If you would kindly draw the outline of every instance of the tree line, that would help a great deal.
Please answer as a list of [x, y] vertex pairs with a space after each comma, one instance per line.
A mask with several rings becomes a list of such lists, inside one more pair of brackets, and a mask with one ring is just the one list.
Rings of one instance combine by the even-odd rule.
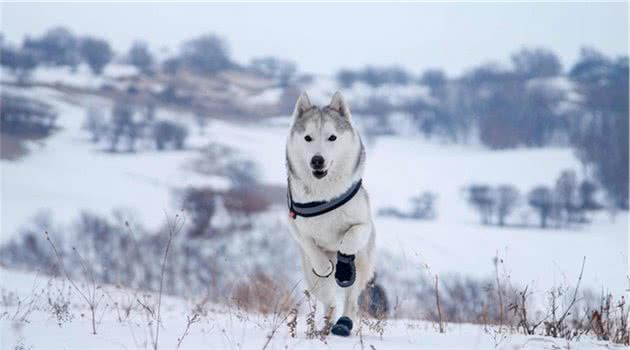
[[188, 129], [185, 125], [169, 120], [158, 120], [155, 115], [156, 107], [152, 105], [142, 106], [137, 106], [125, 101], [117, 101], [112, 107], [108, 118], [103, 108], [94, 106], [87, 108], [83, 128], [90, 133], [92, 142], [96, 144], [104, 144], [109, 152], [117, 152], [123, 150], [130, 152], [136, 152], [139, 142], [145, 148], [154, 149], [161, 151], [168, 148], [179, 150], [183, 149], [188, 135]]
[[539, 224], [540, 228], [559, 227], [588, 223], [591, 214], [604, 208], [603, 204], [597, 199], [598, 186], [590, 180], [578, 181], [575, 172], [571, 170], [565, 170], [558, 176], [554, 187], [542, 185], [534, 186], [524, 197], [516, 187], [507, 184], [496, 186], [492, 186], [485, 184], [475, 184], [466, 188], [467, 201], [478, 212], [482, 224], [504, 226], [508, 225], [508, 218], [524, 203], [530, 207], [539, 217]]
[[399, 86], [418, 86], [426, 89], [427, 94], [394, 102], [386, 96], [372, 96], [367, 104], [353, 110], [369, 117], [375, 126], [370, 130], [388, 130], [388, 125], [396, 121], [392, 116], [396, 113], [408, 116], [416, 130], [430, 138], [437, 137], [459, 143], [477, 140], [490, 149], [510, 149], [520, 147], [568, 146], [573, 148], [589, 175], [603, 186], [611, 202], [619, 208], [628, 209], [628, 57], [609, 57], [593, 49], [584, 48], [575, 64], [565, 70], [559, 59], [552, 51], [541, 48], [519, 50], [511, 56], [511, 67], [506, 67], [496, 64], [484, 64], [471, 69], [460, 77], [450, 78], [440, 69], [429, 69], [417, 75], [398, 67], [368, 67], [356, 70], [342, 69], [337, 75], [338, 84], [348, 89], [359, 83], [375, 89]]
[[184, 42], [176, 53], [161, 61], [156, 56], [147, 43], [141, 40], [135, 41], [127, 51], [117, 55], [106, 39], [88, 36], [78, 36], [63, 27], [54, 27], [37, 37], [26, 37], [20, 45], [13, 45], [0, 36], [0, 64], [14, 72], [21, 81], [26, 81], [33, 70], [39, 66], [68, 67], [74, 70], [82, 63], [86, 63], [95, 75], [101, 75], [106, 67], [117, 57], [122, 62], [136, 67], [139, 72], [146, 75], [152, 75], [156, 73], [175, 74], [183, 70], [204, 76], [213, 75], [229, 69], [247, 70], [271, 79], [282, 87], [286, 87], [296, 79], [297, 67], [293, 62], [269, 56], [253, 58], [249, 64], [240, 65], [232, 59], [227, 43], [224, 39], [214, 34], [205, 34]]

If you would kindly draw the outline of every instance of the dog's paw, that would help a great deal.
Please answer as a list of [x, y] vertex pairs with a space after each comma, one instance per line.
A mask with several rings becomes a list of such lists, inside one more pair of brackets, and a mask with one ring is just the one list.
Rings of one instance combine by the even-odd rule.
[[352, 328], [353, 328], [353, 323], [352, 321], [349, 317], [343, 316], [338, 319], [338, 320], [331, 330], [331, 333], [338, 336], [343, 336], [345, 337], [350, 336]]
[[354, 283], [356, 278], [355, 255], [346, 255], [338, 252], [337, 257], [337, 262], [335, 272], [335, 278], [337, 283], [340, 287], [345, 288], [350, 286]]

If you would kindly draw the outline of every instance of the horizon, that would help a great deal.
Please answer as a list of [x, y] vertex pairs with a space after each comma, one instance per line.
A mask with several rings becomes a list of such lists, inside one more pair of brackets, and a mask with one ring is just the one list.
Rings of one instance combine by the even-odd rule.
[[[383, 66], [400, 66], [416, 74], [431, 68], [441, 68], [450, 76], [461, 75], [474, 66], [491, 62], [509, 64], [510, 55], [520, 49], [543, 47], [557, 53], [565, 70], [574, 64], [582, 47], [592, 47], [609, 56], [628, 55], [628, 3], [445, 3], [394, 3], [337, 4], [325, 3], [254, 3], [188, 3], [184, 4], [162, 3], [147, 5], [136, 3], [6, 3], [2, 5], [2, 33], [7, 41], [19, 44], [28, 36], [39, 36], [52, 27], [63, 26], [78, 35], [89, 35], [105, 38], [118, 54], [126, 52], [134, 41], [142, 40], [148, 43], [153, 52], [161, 56], [175, 53], [184, 41], [203, 34], [214, 33], [226, 40], [233, 60], [246, 65], [253, 57], [272, 56], [293, 61], [301, 72], [331, 76], [342, 68], [354, 69], [368, 65]], [[313, 55], [310, 48], [320, 52]], [[351, 22], [353, 26], [342, 26]]]

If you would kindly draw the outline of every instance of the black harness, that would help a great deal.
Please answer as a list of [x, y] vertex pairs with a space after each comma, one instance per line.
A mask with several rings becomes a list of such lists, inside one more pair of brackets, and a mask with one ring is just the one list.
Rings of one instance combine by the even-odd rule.
[[294, 219], [298, 216], [307, 217], [312, 217], [321, 215], [327, 213], [340, 207], [352, 199], [360, 189], [363, 181], [360, 179], [355, 183], [345, 192], [339, 196], [328, 201], [322, 201], [303, 203], [293, 202], [291, 194], [290, 185], [288, 186], [287, 195], [287, 202], [290, 216]]

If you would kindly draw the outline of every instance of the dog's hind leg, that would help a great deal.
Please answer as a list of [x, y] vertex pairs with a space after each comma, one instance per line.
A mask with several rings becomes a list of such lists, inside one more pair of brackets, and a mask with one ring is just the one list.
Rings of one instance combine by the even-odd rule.
[[353, 322], [359, 322], [358, 317], [358, 299], [361, 292], [365, 287], [367, 283], [373, 276], [373, 267], [371, 263], [373, 262], [374, 240], [370, 239], [367, 251], [359, 252], [356, 256], [356, 280], [354, 284], [344, 289], [345, 294], [344, 301], [344, 308], [343, 313], [332, 329], [332, 334], [343, 336], [349, 336], [353, 328]]
[[358, 307], [358, 297], [364, 286], [356, 282], [353, 286], [346, 288], [345, 292], [344, 303], [344, 308], [343, 315], [348, 317], [353, 320], [357, 319]]
[[344, 308], [342, 316], [337, 320], [336, 324], [332, 327], [331, 332], [336, 335], [341, 336], [349, 336], [353, 328], [353, 322], [356, 322], [357, 318], [358, 302], [358, 298], [362, 288], [364, 287], [359, 283], [354, 283], [352, 286], [345, 288]]

